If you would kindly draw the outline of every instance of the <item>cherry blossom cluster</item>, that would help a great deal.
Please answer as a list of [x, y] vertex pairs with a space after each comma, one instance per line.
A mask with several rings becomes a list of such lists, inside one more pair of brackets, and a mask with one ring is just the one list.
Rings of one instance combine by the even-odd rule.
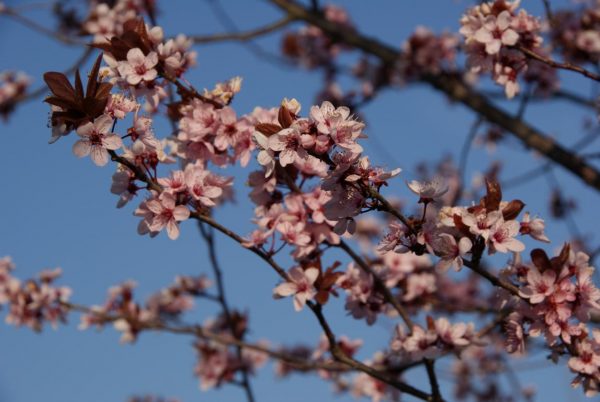
[[417, 78], [424, 74], [438, 74], [443, 71], [454, 69], [459, 40], [455, 34], [449, 33], [444, 33], [437, 35], [425, 27], [419, 25], [411, 36], [403, 43], [402, 48], [401, 58], [398, 64], [398, 68], [401, 81], [407, 81]]
[[496, 1], [483, 3], [472, 8], [460, 19], [461, 26], [460, 33], [465, 37], [465, 51], [468, 57], [468, 63], [472, 71], [478, 73], [491, 73], [495, 82], [500, 85], [504, 86], [507, 98], [513, 98], [520, 90], [518, 79], [527, 69], [528, 62], [525, 56], [517, 48], [522, 47], [542, 54], [541, 45], [543, 40], [540, 35], [541, 25], [540, 21], [522, 9], [517, 12], [520, 1], [494, 0]]
[[[239, 352], [221, 343], [203, 340], [198, 340], [194, 345], [199, 358], [194, 370], [196, 375], [200, 380], [200, 389], [206, 390], [220, 386], [225, 383], [234, 381], [238, 373], [243, 372], [251, 374], [266, 364], [269, 356], [259, 351], [244, 348]], [[208, 321], [204, 327], [212, 333], [218, 335], [224, 339], [243, 339], [247, 329], [247, 316], [233, 311], [228, 318], [222, 314], [217, 319]], [[260, 341], [261, 346], [268, 346], [268, 341]]]
[[[109, 66], [103, 70], [102, 74], [108, 77], [111, 83], [120, 87], [135, 97], [145, 97], [146, 101], [145, 109], [150, 112], [156, 112], [160, 102], [168, 97], [165, 87], [168, 81], [181, 76], [191, 67], [195, 65], [196, 52], [189, 49], [193, 42], [184, 35], [180, 35], [173, 39], [165, 40], [162, 28], [157, 26], [151, 28], [136, 19], [126, 21], [123, 27], [124, 33], [120, 36], [115, 36], [107, 43], [101, 43], [93, 45], [105, 51], [104, 60]], [[165, 80], [159, 80], [162, 76]]]
[[[138, 227], [138, 233], [156, 236], [161, 230], [165, 229], [169, 238], [175, 240], [179, 235], [179, 222], [186, 220], [190, 217], [190, 210], [188, 204], [199, 210], [215, 206], [225, 193], [224, 191], [231, 185], [231, 180], [215, 174], [207, 170], [200, 164], [188, 164], [184, 170], [172, 171], [170, 177], [157, 179], [159, 183], [163, 186], [163, 190], [160, 194], [153, 191], [148, 199], [142, 202], [135, 211], [135, 215], [143, 218]], [[130, 197], [132, 193], [122, 185], [121, 189], [126, 190], [121, 196]], [[130, 183], [134, 179], [129, 177]]]
[[[459, 271], [463, 264], [463, 258], [468, 254], [480, 256], [486, 248], [488, 254], [516, 252], [522, 252], [525, 248], [524, 243], [517, 239], [517, 235], [527, 235], [539, 241], [549, 242], [544, 233], [545, 222], [539, 218], [533, 218], [526, 212], [520, 222], [516, 219], [525, 205], [521, 200], [502, 201], [500, 188], [496, 182], [487, 182], [488, 194], [480, 200], [479, 205], [468, 207], [445, 206], [439, 209], [437, 215], [429, 219], [424, 213], [417, 230], [398, 223], [391, 222], [389, 232], [381, 241], [378, 251], [385, 252], [392, 250], [399, 252], [414, 251], [418, 253], [428, 252], [440, 258], [436, 266], [444, 270], [451, 267]], [[420, 198], [425, 210], [432, 201], [442, 196], [448, 190], [443, 183], [436, 179], [428, 182], [411, 182], [409, 186]]]
[[[330, 65], [343, 49], [343, 45], [336, 43], [323, 33], [321, 29], [315, 26], [307, 26], [302, 28], [297, 32], [287, 34], [283, 39], [282, 48], [284, 54], [296, 60], [301, 64], [308, 68], [313, 68]], [[326, 19], [347, 29], [353, 29], [353, 24], [344, 8], [329, 4], [324, 6], [322, 10]]]
[[[247, 165], [251, 157], [251, 153], [256, 147], [252, 137], [258, 117], [268, 115], [268, 113], [259, 108], [252, 114], [238, 118], [234, 109], [228, 106], [218, 108], [213, 104], [195, 98], [190, 104], [180, 106], [178, 113], [182, 116], [179, 121], [179, 130], [176, 140], [176, 156], [191, 161], [198, 161], [205, 165], [209, 162], [221, 167], [238, 162], [243, 166]], [[235, 78], [228, 82], [217, 85], [214, 90], [205, 92], [205, 96], [210, 99], [228, 104], [240, 89], [241, 79]]]
[[418, 361], [424, 358], [433, 359], [438, 357], [445, 353], [452, 352], [457, 352], [469, 345], [476, 342], [476, 336], [473, 324], [460, 323], [454, 324], [450, 323], [448, 319], [444, 317], [434, 320], [429, 316], [427, 328], [416, 325], [412, 328], [410, 333], [405, 332], [404, 326], [397, 326], [396, 331], [390, 345], [391, 350], [403, 361]]
[[68, 302], [72, 290], [66, 287], [58, 287], [53, 284], [61, 274], [61, 268], [43, 270], [35, 279], [22, 281], [11, 275], [15, 267], [10, 257], [2, 257], [0, 261], [0, 307], [5, 307], [8, 312], [6, 319], [6, 323], [17, 326], [26, 326], [36, 331], [41, 331], [45, 322], [49, 323], [54, 327], [65, 322], [68, 310], [64, 303]]
[[124, 26], [126, 22], [138, 17], [140, 15], [148, 12], [148, 4], [154, 3], [143, 0], [119, 0], [111, 2], [98, 1], [93, 0], [89, 6], [90, 11], [88, 15], [82, 23], [82, 30], [88, 35], [94, 35], [93, 43], [105, 43], [115, 36], [122, 35], [125, 31]]
[[134, 291], [136, 283], [132, 281], [127, 281], [109, 289], [107, 299], [103, 304], [90, 307], [89, 311], [81, 316], [80, 329], [86, 329], [93, 326], [100, 329], [107, 323], [113, 323], [115, 329], [122, 333], [121, 342], [134, 342], [141, 331], [162, 321], [176, 318], [193, 307], [194, 303], [193, 298], [205, 295], [207, 290], [211, 285], [211, 281], [203, 276], [177, 276], [174, 284], [151, 296], [143, 306], [134, 300]]
[[0, 115], [7, 117], [13, 109], [16, 103], [25, 93], [30, 84], [30, 78], [25, 74], [21, 72], [3, 71], [0, 74]]
[[553, 23], [551, 26], [551, 35], [553, 42], [566, 59], [573, 62], [582, 63], [597, 63], [600, 58], [600, 3], [596, 0], [591, 0], [583, 4], [577, 11], [571, 10], [562, 10], [554, 14]]
[[[349, 109], [345, 107], [336, 108], [329, 101], [311, 108], [309, 118], [299, 118], [300, 105], [295, 99], [289, 100], [285, 99], [279, 109], [277, 122], [263, 121], [256, 125], [255, 138], [260, 150], [257, 157], [258, 161], [263, 167], [263, 171], [251, 173], [250, 184], [253, 188], [251, 197], [259, 206], [255, 209], [256, 221], [260, 228], [252, 234], [247, 246], [262, 246], [278, 231], [283, 242], [295, 246], [294, 257], [298, 259], [312, 253], [320, 243], [339, 243], [338, 235], [355, 230], [355, 218], [366, 206], [365, 188], [383, 186], [388, 179], [398, 174], [400, 169], [389, 172], [371, 166], [368, 157], [362, 155], [362, 148], [356, 141], [363, 136], [364, 124], [353, 119]], [[303, 185], [317, 181], [311, 190], [303, 190]], [[278, 189], [278, 185], [288, 188], [289, 192], [285, 195]]]
[[597, 329], [590, 330], [586, 324], [591, 318], [591, 312], [600, 310], [600, 291], [593, 282], [592, 277], [594, 270], [589, 264], [589, 256], [581, 251], [572, 250], [569, 245], [565, 245], [558, 256], [549, 258], [543, 250], [536, 249], [531, 252], [531, 263], [527, 264], [517, 258], [504, 270], [503, 275], [521, 285], [518, 298], [506, 296], [506, 303], [510, 304], [512, 312], [507, 321], [507, 351], [524, 353], [526, 338], [544, 335], [547, 344], [556, 355], [565, 354], [570, 355], [569, 368], [578, 375], [573, 381], [574, 386], [582, 384], [587, 395], [592, 395], [598, 391], [600, 384], [600, 334]]
[[456, 359], [452, 365], [452, 375], [455, 382], [454, 395], [457, 400], [467, 400], [484, 401], [489, 400], [510, 402], [517, 396], [522, 397], [524, 401], [530, 402], [534, 400], [535, 390], [530, 386], [515, 384], [516, 388], [504, 389], [501, 384], [503, 374], [510, 376], [514, 375], [506, 360], [503, 348], [496, 343], [486, 346], [472, 346], [461, 352], [461, 359]]
[[[80, 158], [89, 155], [97, 166], [105, 166], [110, 159], [121, 158], [117, 171], [113, 176], [112, 192], [119, 196], [118, 207], [122, 207], [135, 197], [141, 189], [148, 188], [148, 179], [154, 184], [147, 199], [141, 202], [134, 214], [143, 218], [138, 228], [139, 233], [154, 236], [164, 229], [172, 240], [179, 236], [178, 223], [189, 218], [191, 211], [202, 211], [214, 206], [223, 199], [231, 197], [231, 179], [207, 171], [207, 163], [212, 162], [220, 166], [240, 160], [242, 164], [246, 164], [254, 147], [252, 136], [254, 121], [245, 118], [238, 121], [233, 110], [226, 105], [240, 88], [240, 80], [236, 78], [200, 95], [190, 90], [184, 93], [189, 96], [166, 112], [178, 114], [180, 131], [175, 138], [159, 140], [154, 134], [152, 116], [143, 114], [139, 98], [154, 99], [163, 84], [155, 82], [160, 75], [174, 81], [181, 72], [171, 70], [170, 58], [186, 53], [174, 42], [159, 43], [163, 32], [156, 28], [148, 29], [141, 21], [131, 20], [124, 25], [125, 33], [100, 46], [106, 50], [104, 58], [111, 67], [100, 72], [100, 58], [96, 61], [85, 92], [78, 73], [74, 87], [61, 73], [46, 73], [45, 78], [53, 93], [47, 100], [53, 107], [52, 119], [53, 131], [52, 142], [74, 130], [80, 138], [73, 146], [73, 153]], [[169, 177], [159, 177], [159, 164], [175, 163], [177, 157], [181, 157], [183, 169], [171, 171]], [[133, 113], [131, 127], [122, 130], [127, 134], [121, 135], [114, 132], [118, 121], [124, 121]], [[115, 84], [123, 90], [119, 93], [109, 94]], [[157, 106], [163, 95], [150, 102]], [[174, 51], [161, 52], [164, 47]], [[168, 144], [173, 151], [164, 150]]]

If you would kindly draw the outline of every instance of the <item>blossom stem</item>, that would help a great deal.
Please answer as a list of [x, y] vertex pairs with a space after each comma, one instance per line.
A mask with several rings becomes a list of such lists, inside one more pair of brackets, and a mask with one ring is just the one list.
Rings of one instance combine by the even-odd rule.
[[573, 64], [568, 62], [558, 62], [552, 59], [544, 57], [529, 49], [523, 46], [517, 46], [516, 49], [522, 52], [526, 56], [531, 59], [533, 59], [548, 65], [551, 67], [576, 72], [586, 77], [596, 81], [600, 81], [600, 75], [592, 72], [578, 65]]

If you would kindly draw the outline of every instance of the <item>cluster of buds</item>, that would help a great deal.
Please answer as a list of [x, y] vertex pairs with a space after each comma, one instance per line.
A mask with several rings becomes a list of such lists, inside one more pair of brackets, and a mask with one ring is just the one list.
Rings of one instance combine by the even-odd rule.
[[134, 281], [128, 281], [109, 289], [107, 299], [103, 305], [92, 306], [89, 311], [81, 316], [80, 329], [86, 329], [92, 326], [100, 329], [107, 323], [112, 322], [115, 329], [122, 333], [121, 342], [134, 342], [143, 329], [151, 328], [161, 322], [178, 318], [182, 314], [193, 307], [193, 299], [204, 295], [207, 288], [211, 286], [211, 282], [204, 276], [196, 277], [176, 277], [174, 284], [151, 296], [144, 305], [138, 304], [134, 298], [134, 289], [136, 285]]
[[25, 93], [30, 84], [30, 78], [21, 72], [3, 71], [5, 72], [0, 72], [0, 116], [7, 117], [11, 113], [18, 101]]
[[519, 92], [520, 88], [518, 80], [519, 76], [526, 72], [528, 65], [527, 57], [518, 49], [523, 48], [534, 52], [541, 53], [542, 36], [540, 36], [541, 26], [540, 21], [522, 9], [518, 11], [519, 1], [496, 0], [492, 2], [485, 2], [470, 9], [461, 19], [461, 26], [460, 33], [465, 37], [465, 51], [468, 57], [468, 63], [472, 71], [478, 73], [491, 73], [495, 82], [503, 86], [507, 97], [512, 98]]
[[5, 322], [17, 326], [26, 326], [36, 331], [41, 331], [45, 322], [49, 323], [54, 327], [66, 321], [68, 310], [67, 303], [72, 291], [66, 287], [58, 287], [53, 284], [61, 274], [60, 268], [52, 270], [45, 270], [40, 273], [37, 279], [30, 279], [23, 282], [12, 275], [15, 266], [9, 257], [3, 257], [0, 261], [0, 307], [6, 306], [8, 313]]
[[[260, 351], [248, 349], [235, 350], [221, 343], [204, 340], [199, 340], [195, 345], [198, 356], [198, 362], [195, 367], [195, 374], [200, 378], [200, 386], [201, 390], [207, 390], [235, 380], [237, 374], [243, 372], [250, 375], [267, 363], [268, 356]], [[242, 340], [247, 332], [247, 315], [232, 310], [228, 315], [222, 314], [215, 319], [205, 323], [204, 328], [213, 334], [219, 336], [223, 339], [232, 339]], [[259, 341], [259, 345], [264, 347], [268, 346], [268, 341]]]

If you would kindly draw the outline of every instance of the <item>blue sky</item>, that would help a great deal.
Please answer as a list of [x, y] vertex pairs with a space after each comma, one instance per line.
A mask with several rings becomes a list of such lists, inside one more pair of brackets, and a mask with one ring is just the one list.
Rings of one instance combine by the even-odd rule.
[[[48, 146], [48, 107], [38, 99], [20, 107], [7, 123], [0, 123], [0, 179], [4, 189], [0, 204], [0, 256], [11, 255], [17, 266], [16, 274], [25, 278], [46, 267], [63, 267], [64, 275], [61, 282], [74, 288], [74, 301], [86, 304], [103, 302], [108, 287], [130, 278], [137, 280], [140, 299], [171, 283], [176, 274], [210, 273], [206, 251], [193, 223], [182, 225], [182, 236], [174, 243], [163, 234], [154, 239], [138, 236], [131, 208], [116, 210], [116, 198], [109, 191], [113, 167], [97, 168], [88, 160], [78, 160], [71, 154], [72, 136]], [[118, 344], [118, 334], [110, 328], [101, 333], [78, 331], [76, 319], [69, 325], [37, 334], [7, 326], [0, 327], [0, 402], [76, 402], [122, 401], [132, 394], [150, 393], [181, 398], [182, 402], [216, 400], [241, 401], [244, 397], [240, 390], [230, 386], [216, 392], [200, 393], [193, 371], [195, 357], [190, 338], [163, 334], [144, 334], [134, 346]], [[415, 164], [423, 160], [434, 161], [444, 154], [457, 156], [475, 115], [422, 85], [386, 92], [363, 110], [372, 139], [363, 143], [373, 162], [405, 169], [401, 178], [391, 183], [388, 194], [409, 197], [404, 180], [411, 179]], [[198, 47], [198, 65], [187, 78], [199, 89], [237, 75], [244, 77], [243, 89], [233, 104], [238, 114], [248, 113], [255, 105], [276, 106], [283, 97], [297, 97], [306, 112], [321, 84], [320, 74], [272, 64], [255, 56], [243, 45], [230, 43]], [[272, 301], [271, 292], [278, 279], [260, 260], [220, 235], [217, 239], [231, 306], [250, 310], [251, 339], [267, 338], [290, 345], [296, 342], [317, 343], [320, 333], [311, 313], [294, 313], [290, 300]], [[417, 25], [431, 26], [434, 30], [457, 30], [459, 17], [470, 2], [429, 0], [343, 1], [359, 28], [397, 47]], [[22, 69], [34, 79], [34, 87], [41, 85], [42, 72], [65, 69], [83, 50], [59, 45], [0, 16], [0, 69]], [[159, 2], [165, 10], [158, 18], [168, 37], [177, 33], [204, 34], [225, 31], [205, 1], [174, 0]], [[555, 102], [531, 105], [525, 117], [567, 146], [583, 137], [582, 120], [595, 117], [566, 103]], [[308, 389], [315, 400], [330, 399], [329, 385], [308, 376], [283, 381], [275, 380], [271, 366], [264, 368], [253, 381], [258, 402], [305, 401]], [[469, 161], [469, 172], [486, 166], [490, 160], [504, 160], [506, 177], [511, 177], [542, 162], [514, 140], [510, 139], [491, 155], [478, 148]], [[388, 339], [392, 321], [381, 320], [372, 328], [345, 317], [341, 300], [326, 308], [337, 333], [366, 339], [365, 357]], [[556, 168], [557, 179], [567, 194], [576, 198], [581, 210], [574, 215], [582, 232], [597, 245], [598, 195]], [[583, 400], [579, 392], [570, 391], [568, 370], [562, 364], [557, 368], [522, 372], [523, 383], [536, 382], [540, 400]], [[216, 217], [242, 235], [251, 231], [252, 206], [246, 198], [247, 190], [242, 184], [248, 171], [233, 169], [238, 184], [237, 203], [217, 210]], [[223, 1], [223, 5], [242, 29], [256, 27], [279, 18], [279, 12], [264, 1]], [[547, 183], [543, 177], [525, 186], [507, 190], [505, 198], [518, 197], [525, 201], [529, 211], [547, 216]], [[563, 222], [549, 222], [548, 234], [557, 246], [570, 237]], [[587, 95], [592, 89], [589, 83], [570, 74], [563, 74], [565, 87]], [[214, 307], [200, 301], [189, 320], [202, 321], [214, 312]], [[275, 53], [280, 47], [277, 34], [259, 41], [263, 47]], [[541, 0], [524, 2], [531, 14], [542, 15]], [[30, 13], [46, 26], [51, 23], [41, 12]], [[423, 370], [410, 378], [423, 385]], [[449, 395], [448, 383], [441, 379], [445, 393]], [[8, 0], [8, 6], [27, 3]], [[515, 103], [502, 103], [514, 111]], [[352, 400], [347, 395], [334, 400]]]

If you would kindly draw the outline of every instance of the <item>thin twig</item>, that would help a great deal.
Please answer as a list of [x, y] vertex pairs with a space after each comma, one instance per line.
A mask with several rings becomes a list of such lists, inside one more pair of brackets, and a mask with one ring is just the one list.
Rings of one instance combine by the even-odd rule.
[[514, 47], [530, 58], [546, 64], [554, 68], [572, 71], [580, 74], [586, 77], [596, 81], [600, 81], [600, 75], [590, 71], [578, 65], [573, 64], [568, 62], [558, 62], [552, 59], [544, 57], [529, 49], [523, 46]]
[[[562, 89], [551, 92], [547, 95], [541, 94], [533, 94], [530, 99], [532, 102], [541, 102], [557, 100], [567, 100], [581, 106], [595, 110], [597, 106], [597, 102], [595, 100], [587, 98], [574, 92]], [[481, 92], [490, 98], [509, 101], [503, 91], [483, 91]], [[519, 99], [524, 95], [518, 95], [513, 99]]]
[[294, 20], [288, 16], [279, 20], [261, 27], [251, 30], [240, 32], [233, 32], [210, 35], [200, 35], [192, 36], [191, 39], [197, 44], [220, 42], [227, 41], [234, 41], [245, 42], [276, 31], [288, 25]]
[[54, 31], [41, 25], [34, 21], [22, 15], [12, 8], [6, 7], [0, 10], [0, 16], [4, 15], [25, 26], [45, 36], [48, 36], [53, 38], [64, 44], [74, 46], [82, 46], [86, 45], [86, 42], [78, 39], [73, 38], [60, 32]]
[[356, 263], [362, 270], [371, 275], [377, 288], [382, 294], [387, 302], [393, 306], [405, 323], [408, 329], [408, 333], [411, 334], [414, 326], [409, 314], [392, 293], [382, 280], [372, 268], [357, 254], [354, 251], [347, 243], [340, 239], [340, 243], [337, 246], [346, 252]]
[[[218, 298], [222, 308], [224, 315], [233, 337], [236, 338], [236, 330], [226, 296], [222, 272], [216, 253], [214, 234], [212, 228], [206, 231], [201, 221], [199, 223], [199, 228], [202, 236], [207, 245], [209, 254], [209, 258], [217, 286]], [[241, 386], [244, 388], [248, 402], [254, 402], [255, 400], [251, 384], [249, 378], [248, 367], [244, 364], [241, 371], [242, 377]], [[243, 361], [242, 357], [242, 347], [237, 345], [236, 350], [237, 356], [240, 361]], [[241, 336], [239, 340], [243, 340]]]
[[[148, 323], [137, 323], [141, 326], [140, 330], [146, 330], [161, 331], [176, 334], [191, 335], [227, 346], [233, 346], [262, 353], [281, 361], [295, 368], [302, 370], [325, 370], [335, 372], [340, 372], [349, 371], [350, 367], [334, 362], [322, 362], [304, 359], [292, 354], [272, 349], [260, 344], [251, 343], [229, 336], [213, 332], [206, 328], [196, 325], [175, 325], [160, 321]], [[89, 307], [72, 303], [64, 303], [60, 303], [71, 310], [87, 314], [95, 315], [100, 318], [103, 322], [113, 322], [123, 317], [116, 315], [111, 315], [99, 312]]]
[[424, 362], [428, 376], [432, 392], [432, 400], [435, 402], [442, 401], [443, 399], [441, 395], [439, 384], [437, 378], [435, 371], [435, 366], [434, 368], [435, 361], [430, 359], [424, 359]]
[[451, 205], [455, 205], [458, 201], [462, 199], [465, 187], [466, 175], [466, 168], [467, 166], [469, 153], [472, 147], [476, 134], [484, 120], [482, 118], [478, 118], [472, 125], [468, 134], [463, 144], [461, 151], [459, 163], [459, 181], [460, 187], [457, 191]]

